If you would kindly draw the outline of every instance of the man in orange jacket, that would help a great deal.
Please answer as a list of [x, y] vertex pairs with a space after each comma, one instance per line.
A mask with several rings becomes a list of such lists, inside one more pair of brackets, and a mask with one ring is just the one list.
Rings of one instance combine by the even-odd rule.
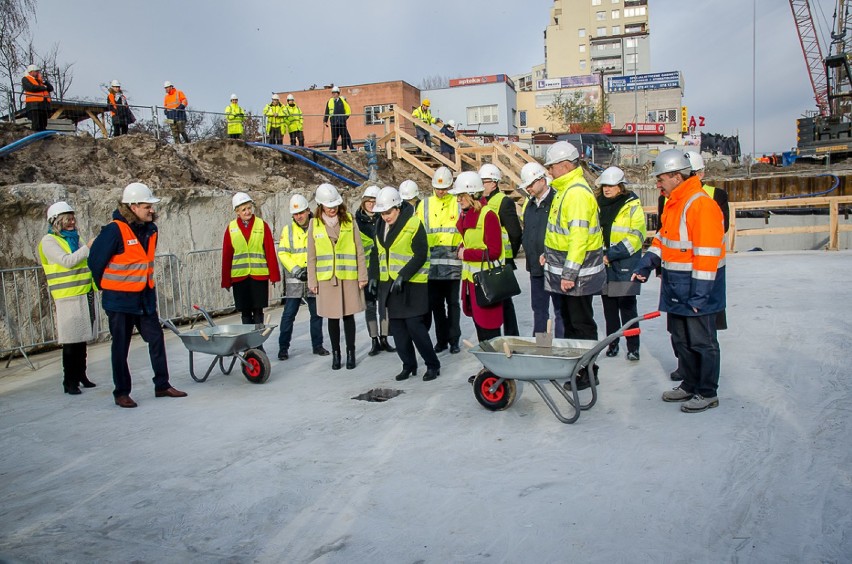
[[693, 174], [689, 160], [682, 152], [674, 149], [661, 152], [655, 162], [653, 171], [658, 187], [667, 199], [661, 220], [662, 226], [656, 235], [648, 252], [644, 255], [631, 278], [644, 283], [653, 269], [661, 266], [662, 278], [659, 309], [668, 313], [668, 329], [683, 372], [683, 382], [679, 387], [663, 393], [662, 400], [669, 402], [685, 402], [680, 409], [688, 414], [719, 406], [717, 392], [720, 370], [720, 350], [717, 338], [716, 314], [725, 309], [725, 255], [723, 215], [718, 205], [702, 188], [701, 180]]
[[25, 97], [26, 109], [31, 122], [31, 129], [34, 131], [42, 131], [46, 129], [50, 108], [51, 99], [50, 94], [54, 89], [52, 85], [45, 79], [41, 75], [40, 68], [34, 64], [30, 64], [27, 69], [27, 73], [22, 80], [22, 86]]
[[169, 80], [164, 83], [165, 93], [163, 105], [167, 123], [169, 124], [174, 140], [176, 144], [180, 143], [182, 138], [184, 143], [189, 143], [190, 140], [186, 132], [186, 123], [187, 119], [186, 108], [188, 104], [187, 99], [183, 92], [175, 88]]

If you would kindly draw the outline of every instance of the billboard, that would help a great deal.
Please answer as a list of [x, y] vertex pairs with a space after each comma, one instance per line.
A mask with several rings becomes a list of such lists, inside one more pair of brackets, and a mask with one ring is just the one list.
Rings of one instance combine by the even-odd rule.
[[582, 75], [576, 76], [537, 80], [537, 90], [568, 88], [587, 86], [595, 86], [600, 84], [599, 75]]
[[650, 90], [674, 88], [681, 87], [680, 74], [677, 70], [672, 72], [652, 73], [609, 77], [607, 80], [607, 88], [608, 92], [629, 92], [637, 90]]

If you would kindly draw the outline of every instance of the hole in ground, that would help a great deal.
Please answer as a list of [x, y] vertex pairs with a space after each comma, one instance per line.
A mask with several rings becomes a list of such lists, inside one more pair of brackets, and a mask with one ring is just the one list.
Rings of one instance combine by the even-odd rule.
[[399, 390], [380, 388], [375, 388], [352, 398], [351, 399], [373, 402], [384, 402], [405, 392], [403, 390]]

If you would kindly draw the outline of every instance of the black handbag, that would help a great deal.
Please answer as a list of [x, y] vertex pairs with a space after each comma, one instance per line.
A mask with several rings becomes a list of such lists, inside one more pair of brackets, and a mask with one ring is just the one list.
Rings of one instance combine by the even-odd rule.
[[493, 263], [489, 262], [490, 269], [481, 269], [485, 262], [481, 262], [480, 271], [473, 274], [473, 280], [477, 305], [481, 307], [488, 307], [520, 294], [521, 290], [514, 274], [514, 269], [508, 264]]

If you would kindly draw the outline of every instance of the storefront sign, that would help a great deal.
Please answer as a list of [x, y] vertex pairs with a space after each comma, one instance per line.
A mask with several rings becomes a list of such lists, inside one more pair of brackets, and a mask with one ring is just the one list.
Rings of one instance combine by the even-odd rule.
[[651, 90], [673, 88], [680, 88], [680, 73], [676, 71], [670, 72], [617, 76], [608, 78], [608, 92], [627, 92], [637, 90]]
[[665, 124], [661, 123], [626, 123], [625, 128], [626, 134], [653, 135], [665, 135]]
[[454, 79], [450, 79], [449, 84], [450, 87], [468, 86], [491, 83], [497, 83], [504, 82], [514, 89], [514, 83], [506, 74], [498, 74], [496, 75], [490, 75], [462, 78]]
[[569, 88], [600, 85], [599, 75], [582, 75], [576, 76], [537, 80], [537, 90]]

